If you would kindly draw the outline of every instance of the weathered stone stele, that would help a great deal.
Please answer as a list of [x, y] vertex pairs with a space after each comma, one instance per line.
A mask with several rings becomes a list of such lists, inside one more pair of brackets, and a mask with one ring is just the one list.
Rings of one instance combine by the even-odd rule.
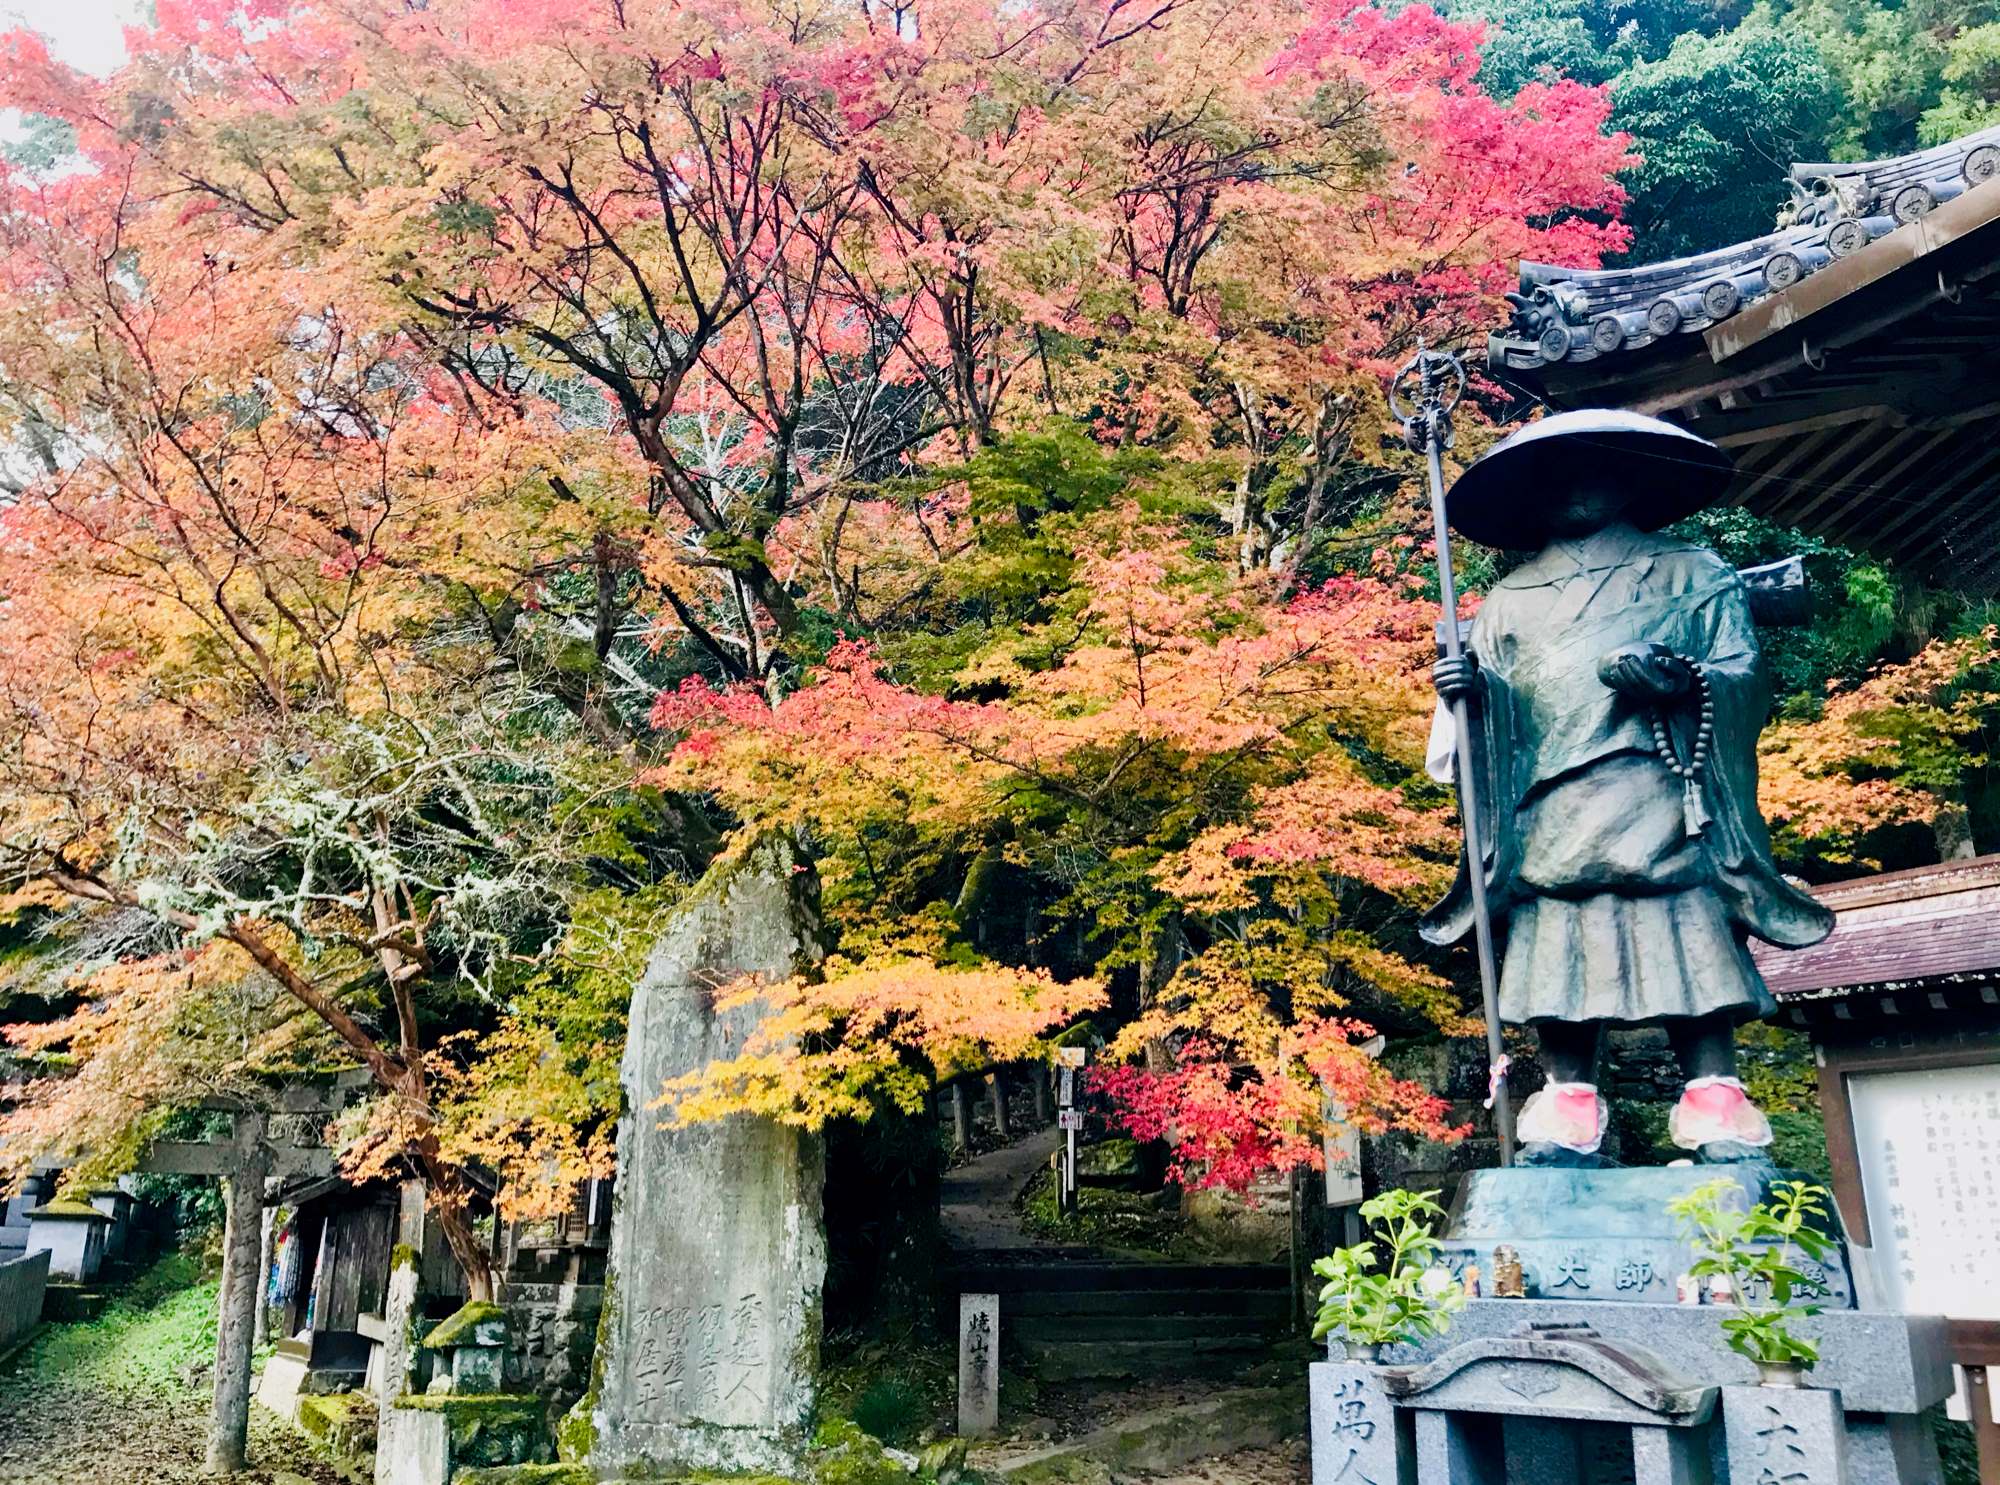
[[798, 1130], [748, 1116], [688, 1127], [663, 1127], [663, 1114], [649, 1109], [668, 1080], [741, 1052], [762, 1016], [755, 1003], [719, 1013], [716, 994], [748, 974], [783, 980], [822, 957], [815, 877], [787, 838], [773, 834], [710, 873], [676, 913], [635, 993], [622, 1079], [628, 1112], [620, 1128], [608, 1293], [596, 1385], [581, 1406], [590, 1416], [587, 1462], [602, 1475], [691, 1470], [780, 1471], [795, 1467], [806, 1446], [814, 1402], [825, 1250], [821, 1202], [822, 1156], [817, 1140]]

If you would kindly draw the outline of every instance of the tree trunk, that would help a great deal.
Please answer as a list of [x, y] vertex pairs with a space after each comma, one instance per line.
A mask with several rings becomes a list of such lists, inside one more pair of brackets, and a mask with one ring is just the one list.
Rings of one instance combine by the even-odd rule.
[[467, 1193], [462, 1172], [437, 1152], [435, 1134], [427, 1135], [418, 1147], [418, 1158], [429, 1186], [430, 1210], [467, 1282], [469, 1300], [488, 1301], [495, 1299], [490, 1253], [479, 1243], [467, 1213]]
[[991, 1076], [990, 1093], [993, 1114], [997, 1136], [1004, 1142], [1012, 1138], [1011, 1124], [1009, 1116], [1004, 1075], [997, 1067]]
[[968, 1150], [971, 1142], [971, 1114], [969, 1098], [962, 1078], [951, 1082], [949, 1093], [953, 1120], [953, 1132], [954, 1148], [960, 1151]]
[[1030, 1068], [1030, 1080], [1034, 1103], [1034, 1115], [1038, 1127], [1045, 1127], [1051, 1123], [1052, 1117], [1049, 1081], [1049, 1070], [1045, 1065], [1037, 1063]]
[[262, 1243], [263, 1192], [268, 1156], [263, 1145], [264, 1115], [244, 1115], [239, 1129], [247, 1134], [245, 1164], [225, 1182], [226, 1214], [223, 1269], [220, 1289], [212, 1406], [205, 1461], [209, 1474], [233, 1474], [245, 1468], [259, 1260]]

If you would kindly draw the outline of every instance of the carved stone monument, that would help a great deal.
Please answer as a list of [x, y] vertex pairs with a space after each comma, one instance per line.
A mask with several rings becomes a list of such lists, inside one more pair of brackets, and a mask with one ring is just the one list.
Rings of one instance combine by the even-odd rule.
[[702, 1470], [781, 1472], [795, 1467], [806, 1444], [814, 1403], [825, 1245], [821, 1205], [822, 1156], [816, 1140], [796, 1130], [750, 1116], [683, 1128], [662, 1126], [665, 1115], [650, 1109], [668, 1080], [739, 1053], [761, 1017], [755, 1004], [719, 1013], [717, 993], [746, 975], [786, 979], [822, 955], [815, 877], [788, 839], [773, 834], [710, 875], [678, 911], [635, 992], [622, 1080], [629, 1110], [620, 1131], [609, 1284], [597, 1382], [578, 1408], [590, 1419], [585, 1435], [588, 1465], [604, 1476]]

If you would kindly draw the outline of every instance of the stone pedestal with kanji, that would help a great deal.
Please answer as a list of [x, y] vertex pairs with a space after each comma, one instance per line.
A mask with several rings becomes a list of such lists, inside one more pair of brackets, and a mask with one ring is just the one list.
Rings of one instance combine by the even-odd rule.
[[1853, 1310], [1831, 1311], [1801, 1323], [1823, 1356], [1806, 1388], [1760, 1387], [1753, 1363], [1724, 1348], [1719, 1322], [1732, 1311], [1712, 1306], [1489, 1299], [1470, 1302], [1444, 1336], [1418, 1346], [1390, 1347], [1382, 1363], [1328, 1361], [1311, 1366], [1313, 1485], [1588, 1485], [1627, 1479], [1638, 1485], [1939, 1485], [1938, 1457], [1925, 1412], [1952, 1391], [1942, 1320]]

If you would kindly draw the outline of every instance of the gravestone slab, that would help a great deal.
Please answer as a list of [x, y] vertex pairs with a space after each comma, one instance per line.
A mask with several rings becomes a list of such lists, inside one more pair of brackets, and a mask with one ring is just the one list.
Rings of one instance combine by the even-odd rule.
[[1586, 1485], [1583, 1472], [1583, 1441], [1577, 1426], [1558, 1420], [1532, 1416], [1503, 1416], [1501, 1420], [1506, 1473], [1509, 1480], [1534, 1481], [1538, 1485]]
[[1632, 1469], [1630, 1477], [1636, 1485], [1713, 1485], [1712, 1452], [1708, 1435], [1663, 1427], [1635, 1427], [1631, 1432], [1630, 1444]]
[[451, 1442], [449, 1421], [442, 1412], [391, 1407], [380, 1416], [376, 1448], [376, 1485], [448, 1485], [451, 1473]]
[[80, 1200], [59, 1199], [33, 1209], [29, 1214], [30, 1224], [26, 1252], [31, 1254], [44, 1249], [50, 1253], [50, 1275], [54, 1278], [86, 1283], [95, 1278], [105, 1259], [105, 1232], [112, 1220]]
[[1723, 1390], [1723, 1412], [1729, 1463], [1729, 1485], [1847, 1485], [1849, 1478], [1841, 1404], [1838, 1393], [1816, 1388], [1756, 1387], [1730, 1387]]
[[992, 1293], [964, 1293], [960, 1297], [958, 1383], [958, 1434], [964, 1438], [981, 1437], [997, 1432], [999, 1409], [998, 1345], [999, 1337], [999, 1295]]
[[666, 1081], [741, 1053], [762, 1018], [758, 1003], [718, 1011], [717, 993], [748, 975], [784, 980], [822, 957], [816, 879], [787, 838], [772, 833], [742, 857], [713, 869], [675, 914], [634, 994], [622, 1079], [629, 1112], [621, 1124], [600, 1381], [585, 1404], [591, 1420], [588, 1464], [602, 1474], [704, 1470], [784, 1472], [795, 1467], [806, 1445], [813, 1408], [826, 1254], [821, 1204], [822, 1157], [817, 1141], [795, 1129], [750, 1116], [687, 1127], [661, 1127], [671, 1116], [652, 1109]]
[[410, 1374], [418, 1342], [414, 1333], [419, 1277], [417, 1265], [412, 1256], [398, 1254], [393, 1261], [384, 1297], [381, 1336], [372, 1349], [365, 1385], [376, 1398], [378, 1412], [385, 1414], [397, 1398], [410, 1390]]
[[1397, 1423], [1391, 1403], [1380, 1388], [1375, 1369], [1359, 1363], [1319, 1362], [1309, 1367], [1310, 1429], [1313, 1485], [1397, 1485]]

